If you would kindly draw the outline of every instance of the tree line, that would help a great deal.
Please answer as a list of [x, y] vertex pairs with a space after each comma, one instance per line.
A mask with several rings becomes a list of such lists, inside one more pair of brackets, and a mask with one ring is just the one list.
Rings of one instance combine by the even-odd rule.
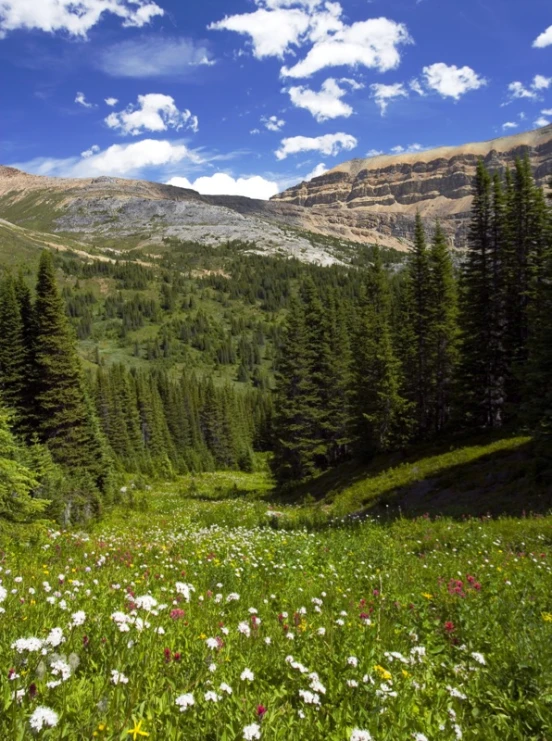
[[290, 305], [278, 366], [274, 421], [273, 470], [280, 485], [299, 481], [357, 455], [366, 458], [380, 452], [405, 450], [411, 445], [461, 431], [498, 429], [510, 424], [534, 430], [544, 452], [549, 452], [552, 417], [552, 207], [534, 180], [528, 159], [517, 161], [512, 172], [490, 174], [482, 162], [478, 163], [467, 249], [458, 269], [439, 222], [429, 241], [419, 214], [416, 219], [415, 240], [404, 271], [396, 277], [385, 270], [377, 250], [370, 268], [363, 273], [361, 291], [351, 298], [306, 279]]

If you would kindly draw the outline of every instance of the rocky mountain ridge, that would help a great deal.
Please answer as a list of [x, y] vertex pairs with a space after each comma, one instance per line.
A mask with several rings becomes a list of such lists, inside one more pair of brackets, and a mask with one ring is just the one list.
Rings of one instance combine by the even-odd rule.
[[408, 241], [412, 238], [414, 217], [418, 210], [426, 221], [433, 222], [439, 218], [455, 246], [462, 247], [465, 243], [467, 220], [472, 201], [471, 192], [477, 162], [482, 158], [490, 171], [501, 171], [514, 165], [516, 158], [530, 157], [537, 182], [542, 185], [552, 176], [552, 125], [536, 130], [484, 142], [467, 144], [459, 147], [443, 147], [419, 152], [377, 156], [365, 159], [355, 159], [337, 166], [323, 175], [293, 187], [274, 197], [272, 201], [308, 208], [322, 209], [328, 219], [332, 216], [359, 236], [366, 230], [376, 230], [387, 237]]
[[268, 202], [233, 196], [203, 196], [195, 191], [152, 182], [106, 177], [90, 179], [70, 179], [31, 175], [11, 167], [0, 166], [0, 218], [23, 228], [46, 234], [66, 235], [68, 240], [99, 250], [106, 248], [142, 249], [153, 255], [166, 237], [194, 241], [215, 246], [234, 240], [255, 243], [254, 249], [263, 253], [297, 257], [303, 261], [329, 264], [343, 259], [342, 247], [351, 250], [351, 243], [378, 244], [405, 251], [412, 240], [415, 214], [419, 211], [429, 227], [439, 218], [448, 235], [452, 246], [464, 247], [471, 203], [471, 189], [478, 159], [482, 158], [493, 171], [514, 165], [516, 158], [529, 154], [538, 183], [544, 184], [552, 174], [552, 125], [538, 130], [486, 142], [406, 154], [358, 159], [343, 163], [324, 175], [293, 187]]

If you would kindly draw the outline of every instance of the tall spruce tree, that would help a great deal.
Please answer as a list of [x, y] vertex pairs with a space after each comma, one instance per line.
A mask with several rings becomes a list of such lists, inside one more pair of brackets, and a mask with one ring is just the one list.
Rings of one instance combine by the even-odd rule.
[[84, 471], [101, 490], [106, 490], [110, 479], [110, 463], [105, 454], [105, 448], [99, 436], [97, 427], [91, 415], [91, 407], [86, 398], [80, 364], [65, 314], [65, 307], [57, 287], [52, 256], [48, 251], [41, 254], [36, 290], [34, 361], [36, 369], [36, 430], [41, 440], [47, 444], [52, 453], [54, 460], [75, 472]]
[[309, 351], [307, 330], [303, 306], [299, 298], [295, 297], [291, 302], [278, 364], [274, 422], [274, 453], [272, 466], [275, 477], [280, 485], [292, 482], [300, 482], [314, 473], [317, 453], [320, 441], [312, 435], [318, 424], [318, 414], [312, 403], [317, 397], [311, 374], [312, 363]]
[[365, 458], [382, 451], [388, 451], [402, 448], [411, 437], [412, 427], [413, 405], [404, 397], [401, 365], [394, 352], [390, 327], [390, 298], [388, 280], [382, 265], [380, 251], [375, 249], [374, 262], [369, 271], [365, 298], [362, 303], [353, 354], [356, 369], [355, 388], [355, 402], [357, 414], [357, 432], [358, 452]]
[[472, 215], [468, 238], [468, 250], [461, 277], [461, 351], [459, 404], [465, 424], [471, 427], [500, 428], [504, 421], [505, 385], [502, 337], [502, 327], [504, 323], [498, 306], [502, 303], [502, 286], [497, 280], [500, 272], [497, 268], [500, 258], [501, 245], [497, 243], [494, 229], [501, 206], [495, 189], [494, 199], [492, 180], [482, 161], [479, 161], [476, 174]]
[[26, 377], [27, 365], [26, 361], [27, 355], [22, 318], [19, 304], [17, 299], [15, 282], [12, 276], [8, 276], [0, 283], [0, 386], [5, 404], [14, 411], [15, 415], [12, 425], [20, 433], [25, 426], [25, 417], [27, 410], [26, 391], [27, 375]]
[[429, 255], [428, 319], [429, 323], [428, 342], [428, 366], [430, 373], [430, 394], [429, 398], [430, 424], [433, 435], [438, 435], [445, 430], [449, 422], [453, 397], [453, 387], [458, 357], [458, 317], [457, 290], [452, 261], [444, 233], [439, 223], [437, 223]]
[[429, 366], [430, 358], [429, 346], [430, 338], [430, 266], [424, 226], [420, 214], [416, 214], [414, 246], [409, 257], [405, 287], [405, 323], [402, 347], [406, 352], [403, 362], [408, 381], [407, 388], [408, 398], [413, 402], [417, 437], [427, 437], [430, 430], [430, 404], [432, 372]]

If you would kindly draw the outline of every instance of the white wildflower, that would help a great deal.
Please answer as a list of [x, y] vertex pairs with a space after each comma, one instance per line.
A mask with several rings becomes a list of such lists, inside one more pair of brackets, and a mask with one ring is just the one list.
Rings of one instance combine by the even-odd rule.
[[129, 680], [125, 675], [117, 670], [111, 670], [111, 683], [115, 685], [124, 684], [128, 684]]
[[189, 693], [180, 696], [176, 698], [175, 703], [179, 708], [181, 712], [186, 712], [187, 708], [195, 704], [195, 700], [193, 694]]
[[243, 681], [250, 681], [250, 682], [254, 681], [254, 673], [249, 669], [247, 668], [241, 673], [240, 678]]
[[52, 728], [56, 726], [58, 722], [58, 716], [56, 712], [49, 708], [43, 706], [39, 706], [34, 711], [29, 720], [30, 725], [33, 730], [39, 732], [44, 728]]
[[244, 727], [243, 732], [243, 739], [246, 741], [253, 741], [257, 740], [261, 738], [261, 730], [258, 724], [254, 723]]

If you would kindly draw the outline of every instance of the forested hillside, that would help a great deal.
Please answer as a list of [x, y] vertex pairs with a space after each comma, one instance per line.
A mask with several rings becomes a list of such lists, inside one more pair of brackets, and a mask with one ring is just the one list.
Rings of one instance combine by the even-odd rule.
[[278, 486], [293, 486], [352, 459], [369, 460], [380, 453], [406, 453], [415, 446], [505, 427], [535, 435], [537, 455], [547, 461], [552, 423], [552, 210], [525, 160], [503, 176], [492, 176], [479, 163], [467, 253], [451, 252], [439, 223], [429, 235], [418, 218], [415, 244], [409, 255], [360, 246], [350, 266], [320, 267], [289, 259], [257, 255], [251, 243], [231, 243], [217, 249], [166, 238], [161, 258], [150, 258], [145, 250], [99, 259], [53, 247], [41, 254], [29, 244], [4, 264], [0, 292], [0, 369], [4, 481], [0, 495], [0, 515], [20, 520], [42, 514], [69, 522], [89, 518], [115, 499], [126, 474], [163, 478], [215, 470], [255, 470], [266, 452]]

